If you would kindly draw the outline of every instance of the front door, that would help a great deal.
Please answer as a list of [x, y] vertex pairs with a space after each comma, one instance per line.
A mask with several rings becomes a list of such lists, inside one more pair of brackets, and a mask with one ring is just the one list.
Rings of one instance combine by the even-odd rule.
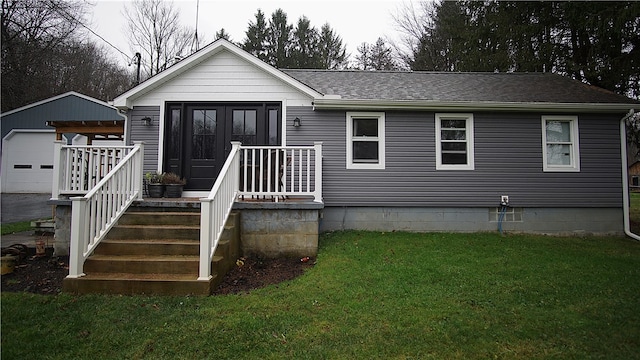
[[243, 104], [192, 103], [171, 103], [166, 106], [164, 171], [176, 173], [187, 179], [186, 190], [210, 190], [231, 149], [231, 141], [239, 141], [244, 145], [280, 145], [281, 118], [281, 107], [278, 103]]

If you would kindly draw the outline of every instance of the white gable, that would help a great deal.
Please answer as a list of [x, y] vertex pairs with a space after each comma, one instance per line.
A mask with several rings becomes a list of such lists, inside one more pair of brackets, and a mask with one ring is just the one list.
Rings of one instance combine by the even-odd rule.
[[283, 101], [289, 106], [302, 105], [310, 105], [314, 98], [323, 96], [278, 70], [266, 64], [232, 44], [220, 40], [163, 72], [113, 100], [116, 107], [158, 106], [167, 101], [250, 101], [254, 102]]

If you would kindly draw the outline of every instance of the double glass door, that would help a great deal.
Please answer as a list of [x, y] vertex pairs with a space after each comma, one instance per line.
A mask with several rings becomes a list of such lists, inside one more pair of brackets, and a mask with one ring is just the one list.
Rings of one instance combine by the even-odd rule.
[[279, 103], [247, 104], [185, 103], [167, 104], [165, 127], [164, 171], [177, 173], [188, 181], [184, 189], [191, 190], [210, 190], [230, 151], [232, 141], [239, 141], [244, 145], [280, 145], [281, 121], [281, 107]]

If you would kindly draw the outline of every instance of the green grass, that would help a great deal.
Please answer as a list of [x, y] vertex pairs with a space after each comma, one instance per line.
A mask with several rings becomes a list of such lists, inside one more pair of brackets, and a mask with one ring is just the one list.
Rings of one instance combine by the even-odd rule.
[[285, 358], [312, 359], [579, 359], [593, 358], [624, 359], [640, 358], [640, 243], [623, 238], [590, 237], [584, 238], [483, 234], [428, 234], [353, 232], [326, 233], [321, 238], [317, 265], [295, 280], [255, 291], [250, 294], [206, 297], [45, 296], [2, 293], [2, 358], [90, 359], [95, 358], [130, 359], [281, 359]]
[[28, 231], [32, 229], [31, 225], [31, 221], [23, 221], [21, 222], [17, 222], [13, 223], [3, 224], [0, 227], [0, 231], [1, 235], [5, 235], [19, 232]]

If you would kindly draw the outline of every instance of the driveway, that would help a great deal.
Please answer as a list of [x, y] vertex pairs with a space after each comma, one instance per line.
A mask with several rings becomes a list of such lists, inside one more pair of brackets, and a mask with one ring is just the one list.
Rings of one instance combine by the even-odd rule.
[[47, 219], [53, 217], [52, 209], [52, 205], [47, 205], [47, 201], [51, 198], [51, 194], [34, 194], [12, 193], [4, 193], [0, 195], [0, 221], [2, 224], [40, 219]]

